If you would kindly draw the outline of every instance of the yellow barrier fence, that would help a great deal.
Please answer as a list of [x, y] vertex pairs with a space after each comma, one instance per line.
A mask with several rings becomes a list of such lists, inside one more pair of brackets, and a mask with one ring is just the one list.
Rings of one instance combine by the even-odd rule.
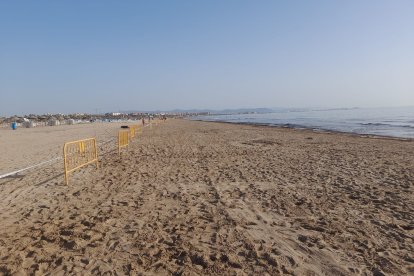
[[87, 139], [75, 141], [64, 143], [63, 153], [64, 157], [64, 171], [65, 181], [68, 185], [68, 177], [69, 173], [88, 165], [94, 163], [95, 163], [98, 170], [99, 166], [98, 161], [98, 156], [96, 142], [96, 138], [91, 138]]
[[119, 155], [121, 152], [121, 148], [128, 147], [129, 143], [129, 137], [130, 131], [128, 130], [122, 130], [118, 132], [118, 151]]
[[129, 126], [130, 133], [129, 136], [131, 140], [135, 137], [136, 129], [135, 131], [135, 126]]
[[131, 125], [130, 127], [129, 125], [130, 133], [130, 139], [133, 139], [136, 135], [139, 128], [139, 126], [137, 125]]
[[136, 132], [138, 134], [142, 134], [143, 132], [143, 126], [137, 125]]

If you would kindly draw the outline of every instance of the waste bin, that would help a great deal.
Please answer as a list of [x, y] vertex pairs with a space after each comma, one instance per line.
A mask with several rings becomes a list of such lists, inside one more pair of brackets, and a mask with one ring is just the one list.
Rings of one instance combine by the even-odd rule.
[[16, 122], [12, 122], [11, 127], [14, 131], [15, 130], [17, 129], [17, 123]]

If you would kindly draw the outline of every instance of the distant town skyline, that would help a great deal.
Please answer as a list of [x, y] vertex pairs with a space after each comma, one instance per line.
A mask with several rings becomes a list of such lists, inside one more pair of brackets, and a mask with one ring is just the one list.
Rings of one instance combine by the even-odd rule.
[[293, 107], [381, 107], [414, 105], [414, 16], [414, 1], [321, 1], [212, 1], [204, 2], [182, 1], [58, 1], [1, 1], [0, 9], [0, 116], [53, 113], [100, 113], [130, 110], [145, 111], [184, 109], [219, 109]]

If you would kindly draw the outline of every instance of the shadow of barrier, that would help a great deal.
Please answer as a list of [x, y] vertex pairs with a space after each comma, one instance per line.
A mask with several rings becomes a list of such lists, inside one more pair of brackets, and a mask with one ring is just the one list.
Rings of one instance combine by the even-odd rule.
[[63, 152], [64, 158], [64, 175], [66, 184], [68, 185], [68, 179], [69, 173], [88, 165], [94, 163], [95, 163], [98, 170], [99, 166], [98, 161], [98, 156], [96, 142], [96, 138], [90, 138], [88, 139], [80, 140], [76, 141], [68, 142], [64, 144]]
[[122, 130], [118, 132], [118, 152], [120, 155], [122, 147], [123, 148], [125, 148], [129, 146], [129, 136], [132, 131], [131, 132], [131, 129], [127, 130]]

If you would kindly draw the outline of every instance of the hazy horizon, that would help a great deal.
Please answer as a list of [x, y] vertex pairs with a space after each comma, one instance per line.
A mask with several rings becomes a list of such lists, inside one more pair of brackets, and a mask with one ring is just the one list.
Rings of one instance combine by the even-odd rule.
[[0, 116], [54, 113], [98, 113], [134, 110], [212, 109], [265, 108], [281, 107], [292, 108], [393, 107], [414, 105], [414, 16], [414, 1], [378, 1], [370, 0], [341, 2], [321, 1], [275, 2], [227, 1], [194, 2], [190, 1], [113, 2], [107, 1], [4, 1], [0, 3]]
[[229, 108], [218, 109], [206, 108], [197, 108], [181, 109], [183, 108], [168, 109], [140, 110], [136, 109], [126, 110], [109, 110], [94, 112], [93, 111], [89, 112], [54, 112], [26, 113], [0, 114], [0, 117], [10, 117], [17, 116], [21, 117], [29, 115], [61, 114], [66, 115], [79, 113], [80, 114], [99, 114], [114, 113], [119, 112], [124, 113], [140, 112], [145, 113], [182, 111], [183, 112], [199, 112], [210, 111], [215, 112], [230, 111], [234, 111], [247, 110], [256, 111], [262, 109], [269, 110], [270, 112], [274, 112], [286, 110], [294, 111], [292, 110], [315, 111], [336, 110], [367, 109], [400, 109], [413, 108], [414, 110], [414, 105], [405, 105], [401, 106], [384, 106], [372, 107], [350, 106], [324, 106], [290, 107], [251, 107]]

